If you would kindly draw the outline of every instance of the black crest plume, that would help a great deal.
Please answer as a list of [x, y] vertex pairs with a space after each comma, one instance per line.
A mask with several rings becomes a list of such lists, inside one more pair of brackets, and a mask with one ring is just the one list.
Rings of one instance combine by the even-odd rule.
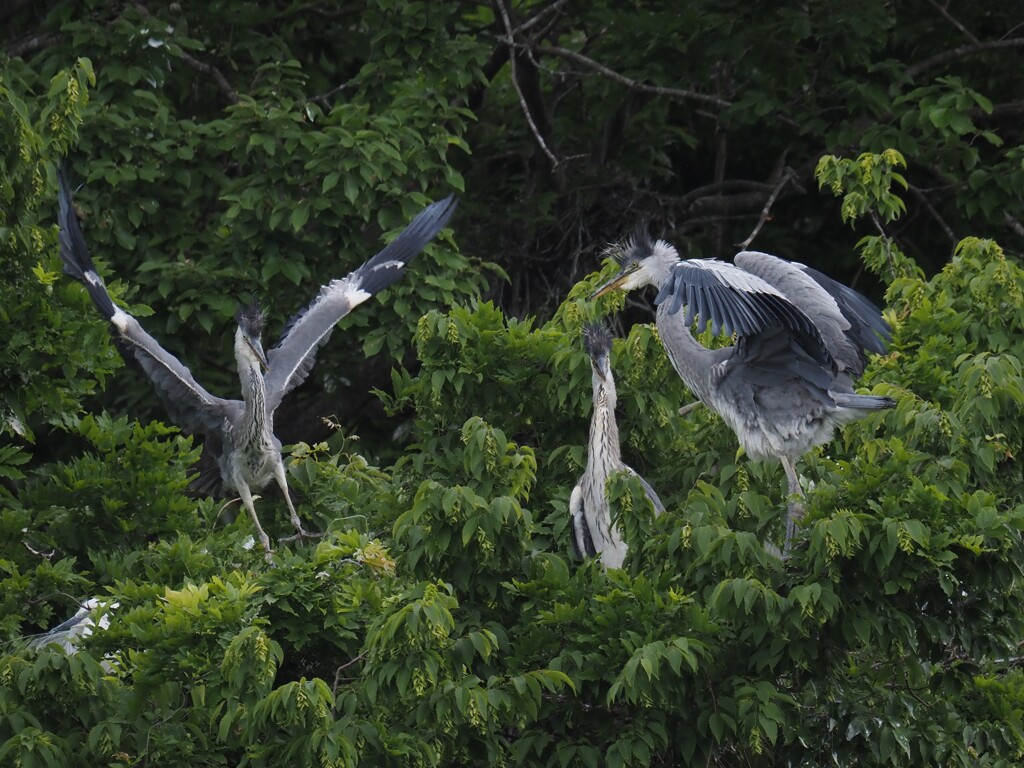
[[236, 321], [243, 332], [255, 338], [261, 337], [264, 329], [265, 319], [264, 315], [258, 303], [255, 300], [249, 304], [240, 306], [236, 313]]
[[585, 325], [583, 329], [583, 338], [584, 348], [593, 359], [602, 356], [607, 356], [610, 352], [612, 344], [612, 336], [610, 331], [606, 325], [602, 323], [592, 322]]

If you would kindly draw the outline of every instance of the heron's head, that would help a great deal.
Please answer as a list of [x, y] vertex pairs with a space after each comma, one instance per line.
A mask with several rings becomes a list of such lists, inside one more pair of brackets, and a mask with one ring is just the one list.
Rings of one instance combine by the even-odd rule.
[[612, 343], [612, 337], [610, 331], [604, 324], [596, 323], [590, 323], [584, 326], [583, 333], [584, 348], [590, 357], [594, 374], [603, 380], [607, 380], [610, 375], [610, 354]]
[[662, 240], [652, 240], [645, 223], [641, 223], [629, 238], [622, 242], [609, 246], [605, 253], [619, 264], [620, 270], [612, 279], [602, 285], [591, 294], [590, 298], [594, 299], [616, 289], [629, 291], [649, 285], [660, 286], [667, 277], [672, 266], [679, 261], [678, 253], [673, 246]]
[[235, 346], [236, 356], [240, 362], [257, 363], [265, 369], [269, 366], [263, 347], [261, 339], [265, 318], [258, 304], [255, 301], [248, 305], [240, 306], [236, 313], [236, 320], [238, 324], [238, 329], [236, 333]]

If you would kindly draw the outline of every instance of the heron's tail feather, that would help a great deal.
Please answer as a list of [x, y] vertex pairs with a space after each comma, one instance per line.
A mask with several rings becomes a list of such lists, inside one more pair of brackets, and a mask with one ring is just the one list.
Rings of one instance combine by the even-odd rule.
[[59, 191], [59, 235], [60, 255], [64, 265], [64, 272], [83, 283], [86, 287], [93, 301], [104, 316], [109, 320], [115, 315], [115, 307], [92, 261], [72, 205], [72, 195], [66, 166], [62, 164], [58, 171]]
[[831, 393], [836, 404], [841, 407], [856, 409], [870, 410], [887, 409], [895, 407], [897, 404], [895, 400], [889, 397], [885, 396], [864, 395], [849, 393]]
[[388, 287], [401, 276], [407, 263], [422, 250], [425, 245], [446, 225], [457, 207], [457, 200], [453, 195], [430, 205], [418, 214], [402, 232], [387, 246], [379, 253], [360, 267], [352, 276], [358, 280], [358, 289], [372, 295]]

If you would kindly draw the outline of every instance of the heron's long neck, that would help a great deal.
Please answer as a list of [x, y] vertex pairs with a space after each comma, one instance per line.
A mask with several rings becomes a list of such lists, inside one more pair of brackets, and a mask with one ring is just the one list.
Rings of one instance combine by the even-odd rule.
[[658, 244], [644, 266], [645, 271], [649, 278], [650, 283], [660, 290], [671, 275], [673, 267], [682, 261], [674, 247], [669, 246], [658, 240]]
[[258, 363], [252, 363], [239, 361], [239, 373], [242, 396], [245, 404], [244, 423], [248, 438], [253, 441], [260, 436], [272, 432], [272, 426], [269, 422], [266, 405], [266, 392], [264, 379]]
[[657, 312], [657, 326], [663, 345], [674, 368], [687, 386], [701, 401], [708, 403], [711, 389], [711, 368], [718, 360], [716, 353], [703, 347], [694, 337], [682, 321], [682, 309], [675, 315], [669, 315], [667, 309], [668, 303], [664, 303]]
[[621, 453], [618, 430], [615, 417], [616, 393], [614, 382], [610, 378], [606, 380], [602, 379], [595, 373], [593, 377], [593, 413], [591, 423], [588, 463], [594, 466], [618, 466], [621, 462]]

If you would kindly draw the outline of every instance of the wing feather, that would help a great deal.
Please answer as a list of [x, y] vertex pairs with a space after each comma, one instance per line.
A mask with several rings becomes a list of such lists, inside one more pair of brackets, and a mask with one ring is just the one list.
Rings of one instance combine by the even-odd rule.
[[668, 314], [674, 314], [685, 304], [687, 309], [683, 321], [688, 328], [696, 321], [699, 330], [710, 325], [716, 335], [724, 329], [741, 337], [760, 333], [770, 328], [781, 328], [786, 330], [807, 349], [810, 354], [823, 365], [830, 368], [835, 364], [818, 328], [799, 306], [793, 303], [775, 287], [758, 276], [736, 266], [712, 259], [683, 260], [673, 267], [670, 277], [664, 284], [655, 301], [658, 306], [667, 302]]
[[892, 334], [877, 308], [861, 294], [802, 264], [788, 261], [761, 252], [745, 251], [736, 255], [735, 262], [742, 269], [762, 279], [775, 288], [812, 320], [839, 369], [855, 375], [862, 373], [867, 361], [866, 352], [883, 353]]
[[190, 371], [148, 334], [133, 316], [115, 306], [92, 261], [73, 206], [67, 170], [62, 167], [59, 173], [59, 233], [60, 253], [66, 273], [83, 283], [97, 308], [110, 323], [115, 343], [124, 358], [138, 364], [147, 376], [175, 424], [187, 432], [221, 432], [232, 402], [212, 395], [196, 382]]
[[306, 380], [315, 363], [317, 351], [329, 338], [336, 324], [357, 306], [396, 281], [404, 272], [405, 266], [447, 223], [454, 212], [457, 202], [453, 195], [427, 207], [384, 249], [346, 277], [331, 281], [308, 306], [289, 321], [282, 339], [268, 354], [269, 368], [265, 379], [268, 409], [274, 410], [285, 395]]

